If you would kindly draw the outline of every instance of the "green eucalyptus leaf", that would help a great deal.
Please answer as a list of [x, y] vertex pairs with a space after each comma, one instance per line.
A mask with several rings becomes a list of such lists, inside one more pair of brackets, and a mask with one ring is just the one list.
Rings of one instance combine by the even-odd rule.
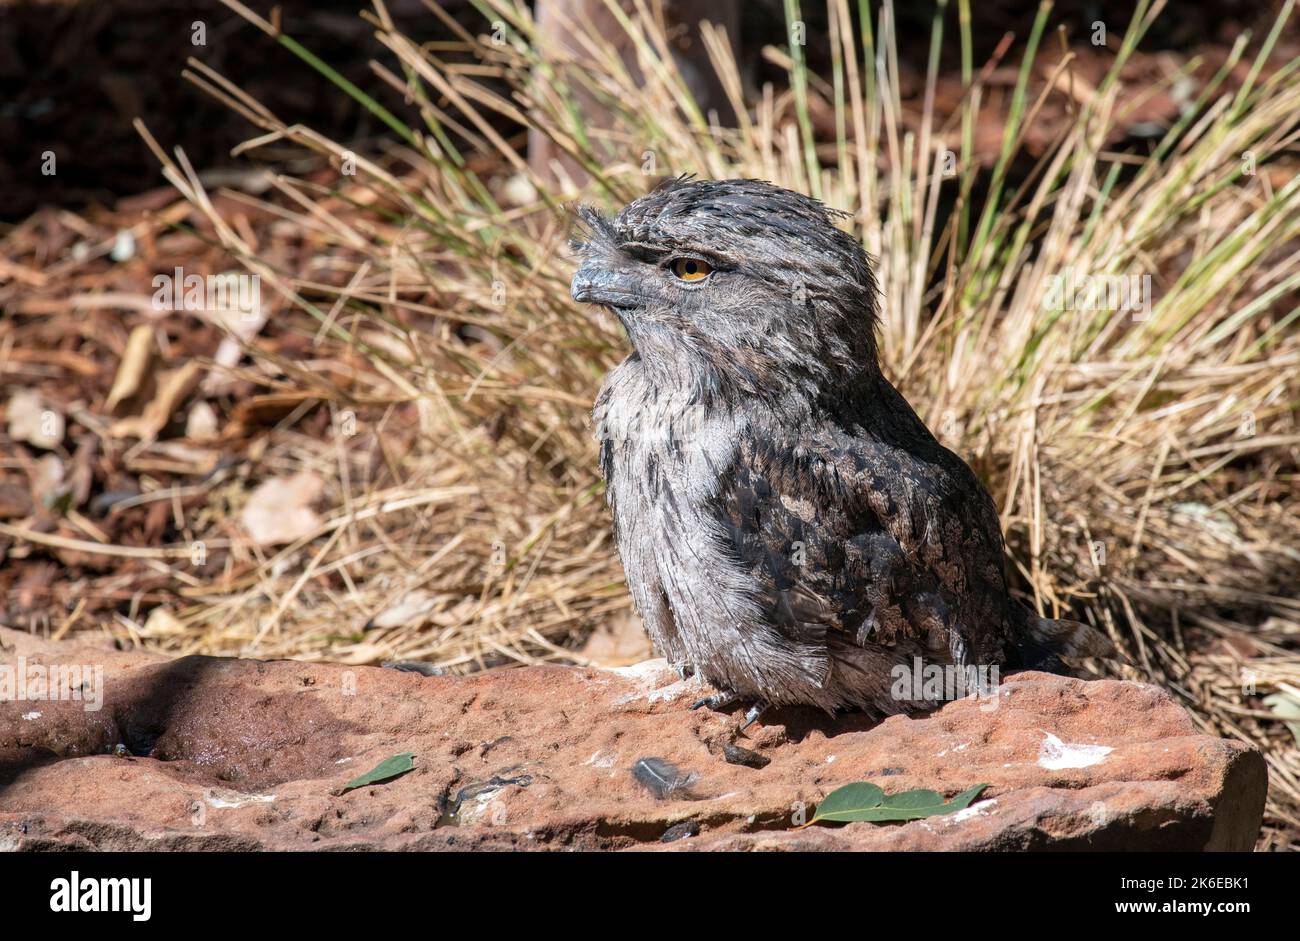
[[925, 789], [917, 789], [886, 796], [883, 803], [884, 807], [896, 809], [917, 809], [943, 806], [944, 800], [942, 795], [936, 791]]
[[939, 792], [927, 789], [916, 789], [886, 796], [875, 785], [864, 783], [845, 785], [833, 792], [818, 806], [812, 822], [899, 822], [952, 813], [967, 808], [988, 784], [978, 784], [958, 794], [946, 803]]
[[819, 803], [812, 821], [845, 822], [860, 819], [857, 815], [868, 809], [879, 806], [885, 798], [884, 792], [876, 785], [865, 782], [860, 782], [843, 786], [835, 790]]
[[395, 755], [383, 761], [370, 771], [349, 781], [340, 792], [340, 794], [358, 788], [391, 780], [414, 769], [414, 754], [409, 752]]
[[948, 813], [958, 811], [967, 808], [983, 790], [989, 786], [987, 783], [984, 783], [975, 785], [956, 795], [945, 805], [944, 813]]
[[1297, 745], [1300, 745], [1300, 700], [1284, 693], [1274, 693], [1264, 698], [1263, 702], [1285, 723], [1295, 738]]

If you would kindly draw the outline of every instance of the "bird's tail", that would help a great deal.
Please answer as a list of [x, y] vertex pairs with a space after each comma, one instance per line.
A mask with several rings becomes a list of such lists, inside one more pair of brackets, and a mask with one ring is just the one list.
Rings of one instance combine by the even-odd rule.
[[1072, 658], [1095, 657], [1112, 658], [1117, 656], [1117, 651], [1110, 639], [1102, 632], [1088, 625], [1072, 620], [1043, 618], [1029, 614], [1026, 618], [1026, 630], [1030, 642], [1057, 656]]

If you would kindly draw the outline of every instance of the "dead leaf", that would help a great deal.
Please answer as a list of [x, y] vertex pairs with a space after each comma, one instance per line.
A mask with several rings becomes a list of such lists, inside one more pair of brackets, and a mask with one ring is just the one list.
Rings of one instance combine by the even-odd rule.
[[424, 622], [438, 601], [438, 596], [425, 590], [417, 589], [408, 593], [393, 605], [380, 612], [369, 623], [369, 628], [387, 628], [405, 626], [418, 626]]
[[1297, 746], [1300, 746], [1300, 697], [1293, 696], [1283, 692], [1278, 692], [1264, 698], [1264, 703], [1287, 727], [1295, 739]]
[[585, 658], [603, 666], [624, 666], [638, 663], [654, 656], [651, 643], [639, 618], [630, 611], [622, 616], [612, 620], [602, 622], [592, 633], [578, 652]]
[[186, 630], [185, 624], [165, 606], [160, 605], [152, 610], [148, 616], [141, 632], [142, 636], [153, 637], [174, 636], [184, 634]]
[[138, 396], [144, 398], [143, 393], [152, 378], [150, 366], [154, 357], [154, 328], [149, 325], [139, 325], [133, 329], [128, 340], [111, 389], [105, 403], [105, 412], [119, 417], [122, 406]]
[[148, 438], [156, 436], [168, 423], [172, 415], [197, 386], [201, 377], [202, 367], [196, 361], [190, 361], [178, 369], [165, 371], [158, 376], [156, 393], [140, 415], [119, 419], [110, 428], [110, 435], [119, 438]]
[[46, 404], [40, 395], [31, 391], [23, 390], [14, 393], [8, 402], [7, 411], [8, 434], [13, 440], [26, 442], [44, 450], [52, 450], [62, 442], [65, 431], [65, 420], [62, 413]]
[[186, 438], [196, 441], [211, 441], [217, 437], [218, 425], [218, 417], [214, 408], [205, 401], [197, 401], [191, 408], [187, 416], [186, 427]]
[[314, 472], [304, 471], [287, 478], [277, 478], [265, 481], [255, 489], [241, 513], [240, 522], [254, 543], [261, 546], [285, 544], [296, 540], [316, 530], [320, 525], [320, 517], [311, 507], [324, 493], [324, 480]]
[[274, 424], [290, 413], [304, 402], [319, 397], [309, 392], [301, 391], [291, 391], [257, 395], [238, 401], [233, 408], [224, 436], [228, 439], [241, 437], [250, 434], [263, 427]]

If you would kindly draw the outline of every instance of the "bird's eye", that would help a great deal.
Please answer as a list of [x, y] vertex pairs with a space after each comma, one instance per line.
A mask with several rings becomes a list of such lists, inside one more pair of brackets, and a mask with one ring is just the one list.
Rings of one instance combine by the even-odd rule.
[[708, 264], [700, 260], [692, 258], [677, 258], [671, 264], [671, 270], [676, 277], [685, 282], [700, 282], [709, 276], [713, 270]]

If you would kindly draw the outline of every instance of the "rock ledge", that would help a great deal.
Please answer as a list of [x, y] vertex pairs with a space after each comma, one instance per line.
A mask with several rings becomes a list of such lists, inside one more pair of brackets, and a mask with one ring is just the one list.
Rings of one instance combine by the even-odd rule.
[[[52, 644], [24, 633], [0, 628], [0, 668], [80, 664], [104, 667], [103, 708], [88, 712], [83, 701], [0, 701], [0, 849], [322, 849], [1009, 850], [1250, 850], [1259, 829], [1266, 786], [1265, 762], [1244, 744], [1200, 734], [1183, 708], [1157, 687], [1114, 681], [1088, 682], [1031, 672], [1005, 678], [997, 701], [961, 700], [927, 717], [880, 721], [794, 709], [771, 713], [737, 740], [737, 716], [688, 710], [701, 689], [655, 660], [621, 670], [551, 667], [506, 670], [464, 678], [432, 677], [370, 667], [189, 657], [173, 660], [76, 644]], [[795, 826], [831, 789], [858, 780], [874, 781], [888, 793], [924, 786], [950, 795], [978, 782], [990, 784], [976, 804], [957, 814], [895, 825]], [[664, 758], [692, 780], [662, 799], [634, 778], [632, 768], [642, 757]], [[347, 782], [400, 751], [416, 753], [416, 770], [389, 782], [339, 793]], [[769, 760], [762, 768], [731, 764], [722, 753], [735, 743]]]

